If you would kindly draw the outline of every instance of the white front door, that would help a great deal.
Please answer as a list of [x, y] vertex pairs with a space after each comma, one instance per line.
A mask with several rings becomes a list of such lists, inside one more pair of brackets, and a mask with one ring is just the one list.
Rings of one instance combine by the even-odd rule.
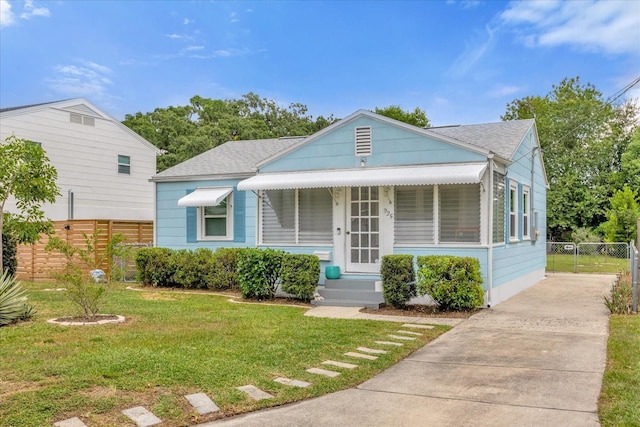
[[353, 187], [347, 190], [347, 216], [346, 247], [347, 263], [346, 267], [348, 272], [379, 273], [381, 253], [380, 248], [380, 206], [379, 187]]

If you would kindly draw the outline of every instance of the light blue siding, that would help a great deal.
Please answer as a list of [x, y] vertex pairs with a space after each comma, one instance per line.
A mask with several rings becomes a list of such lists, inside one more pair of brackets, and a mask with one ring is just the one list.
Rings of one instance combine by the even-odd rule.
[[276, 160], [262, 167], [261, 172], [271, 172], [328, 169], [355, 168], [360, 167], [360, 157], [355, 155], [354, 130], [355, 126], [372, 126], [372, 154], [367, 156], [366, 167], [374, 167], [404, 165], [486, 161], [486, 156], [438, 140], [432, 139], [404, 129], [379, 122], [369, 118], [361, 117], [336, 129], [330, 133], [320, 137]]

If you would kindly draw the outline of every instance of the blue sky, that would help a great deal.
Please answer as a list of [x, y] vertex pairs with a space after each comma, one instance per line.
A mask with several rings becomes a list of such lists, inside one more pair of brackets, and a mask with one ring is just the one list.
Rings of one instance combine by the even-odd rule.
[[[187, 104], [192, 95], [233, 100], [251, 91], [285, 106], [295, 101], [308, 106], [310, 114], [343, 117], [357, 110], [398, 105], [405, 109], [423, 108], [433, 125], [464, 124], [499, 121], [508, 101], [530, 95], [544, 95], [564, 77], [580, 76], [583, 83], [592, 82], [606, 96], [612, 95], [640, 76], [640, 1], [537, 1], [515, 2], [489, 1], [281, 1], [277, 2], [211, 1], [160, 1], [0, 0], [0, 108], [79, 97], [85, 97], [121, 121], [126, 114], [151, 111], [158, 107]], [[640, 99], [640, 84], [626, 95]]]

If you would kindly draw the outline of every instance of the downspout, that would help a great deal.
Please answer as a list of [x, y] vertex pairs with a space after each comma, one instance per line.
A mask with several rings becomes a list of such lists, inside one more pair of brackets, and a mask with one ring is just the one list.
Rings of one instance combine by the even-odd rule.
[[488, 215], [488, 234], [487, 273], [487, 307], [491, 307], [492, 303], [493, 269], [493, 219], [494, 215], [493, 208], [493, 200], [494, 196], [493, 192], [494, 184], [494, 169], [493, 154], [489, 154], [487, 158], [489, 169], [489, 192]]

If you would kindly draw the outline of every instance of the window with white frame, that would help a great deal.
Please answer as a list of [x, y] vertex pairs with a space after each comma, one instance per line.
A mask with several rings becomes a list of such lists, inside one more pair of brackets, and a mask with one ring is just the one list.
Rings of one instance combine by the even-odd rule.
[[395, 188], [395, 195], [394, 238], [396, 244], [434, 244], [434, 186], [402, 186]]
[[216, 206], [202, 206], [198, 208], [198, 223], [199, 227], [198, 234], [200, 240], [229, 240], [233, 238], [233, 224], [232, 201], [232, 194], [229, 194], [221, 203]]
[[327, 188], [322, 189], [268, 190], [261, 192], [261, 208], [260, 212], [261, 240], [262, 244], [329, 244], [333, 242], [332, 229], [332, 219], [333, 211], [331, 195]]
[[456, 242], [469, 243], [480, 243], [480, 185], [476, 184], [465, 184], [463, 185], [441, 185], [438, 187], [439, 197], [439, 218], [440, 222], [439, 235], [439, 241], [443, 243], [452, 243]]
[[523, 186], [522, 191], [522, 228], [523, 226], [522, 233], [523, 239], [530, 239], [530, 190], [528, 186]]
[[510, 181], [509, 188], [509, 239], [513, 241], [518, 240], [518, 218], [517, 214], [518, 210], [518, 190], [516, 182]]
[[119, 174], [125, 174], [129, 175], [131, 173], [131, 169], [130, 156], [124, 155], [118, 155], [117, 161], [118, 161], [117, 165]]
[[506, 196], [505, 183], [505, 175], [498, 172], [494, 171], [493, 176], [493, 234], [492, 239], [493, 243], [503, 243], [505, 240], [505, 200]]

